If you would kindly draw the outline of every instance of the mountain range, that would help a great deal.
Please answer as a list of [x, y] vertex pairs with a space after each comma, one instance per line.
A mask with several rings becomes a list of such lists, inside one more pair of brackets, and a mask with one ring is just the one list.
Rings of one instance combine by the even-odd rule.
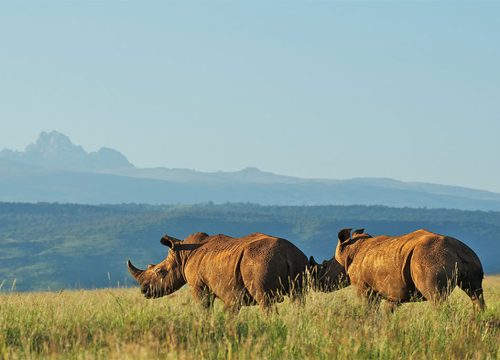
[[37, 140], [23, 151], [5, 149], [0, 152], [0, 201], [25, 202], [53, 202], [95, 204], [110, 203], [189, 204], [205, 202], [223, 203], [230, 202], [248, 202], [266, 205], [380, 205], [402, 207], [453, 208], [467, 210], [487, 210], [500, 211], [500, 194], [491, 192], [460, 187], [416, 182], [404, 182], [392, 179], [378, 178], [360, 178], [343, 180], [321, 179], [307, 179], [275, 174], [250, 167], [236, 172], [202, 172], [189, 169], [149, 168], [137, 168], [119, 151], [104, 147], [95, 152], [88, 152], [80, 146], [73, 144], [69, 137], [56, 131], [42, 132]]

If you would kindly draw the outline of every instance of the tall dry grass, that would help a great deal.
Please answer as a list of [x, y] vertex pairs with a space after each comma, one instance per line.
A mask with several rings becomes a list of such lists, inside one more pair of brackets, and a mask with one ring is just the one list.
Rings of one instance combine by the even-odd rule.
[[237, 316], [226, 313], [218, 302], [213, 311], [205, 311], [193, 301], [187, 288], [167, 297], [154, 300], [145, 300], [137, 289], [123, 289], [67, 291], [56, 293], [7, 293], [0, 296], [0, 359], [37, 358], [85, 359], [89, 358], [134, 359], [140, 358], [195, 359], [259, 359], [266, 358], [279, 359], [330, 358], [353, 359], [364, 358], [403, 359], [500, 359], [500, 276], [486, 277], [484, 285], [488, 309], [482, 314], [474, 315], [471, 300], [457, 288], [449, 300], [441, 306], [434, 307], [427, 303], [404, 304], [391, 315], [381, 311], [369, 311], [349, 288], [331, 294], [309, 293], [305, 307], [286, 302], [277, 306], [277, 311], [269, 315], [262, 314], [257, 306], [244, 308]]

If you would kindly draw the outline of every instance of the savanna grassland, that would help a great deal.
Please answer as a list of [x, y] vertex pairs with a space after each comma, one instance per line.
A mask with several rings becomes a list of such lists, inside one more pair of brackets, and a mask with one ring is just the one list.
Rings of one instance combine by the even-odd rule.
[[237, 316], [226, 313], [218, 300], [212, 312], [201, 309], [193, 300], [187, 288], [165, 298], [150, 300], [143, 299], [138, 289], [108, 289], [53, 292], [7, 293], [0, 295], [0, 359], [35, 358], [89, 358], [132, 359], [141, 358], [196, 359], [200, 358], [217, 359], [241, 358], [246, 359], [277, 358], [281, 359], [328, 358], [352, 359], [357, 358], [373, 358], [396, 359], [415, 358], [500, 359], [500, 275], [485, 278], [484, 287], [488, 309], [480, 315], [474, 315], [471, 302], [463, 292], [456, 289], [448, 301], [436, 308], [426, 303], [405, 304], [392, 314], [381, 311], [369, 311], [355, 295], [351, 287], [329, 294], [310, 292], [305, 307], [287, 302], [277, 305], [277, 311], [265, 316], [256, 306], [244, 308]]

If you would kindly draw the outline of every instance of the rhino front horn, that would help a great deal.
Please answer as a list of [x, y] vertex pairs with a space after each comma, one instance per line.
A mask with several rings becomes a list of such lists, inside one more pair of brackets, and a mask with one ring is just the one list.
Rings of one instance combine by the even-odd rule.
[[313, 266], [317, 266], [318, 264], [315, 260], [313, 256], [310, 256], [309, 261], [310, 265]]
[[130, 260], [128, 260], [127, 263], [128, 269], [132, 276], [136, 279], [143, 273], [143, 270], [141, 270], [137, 268], [132, 264]]

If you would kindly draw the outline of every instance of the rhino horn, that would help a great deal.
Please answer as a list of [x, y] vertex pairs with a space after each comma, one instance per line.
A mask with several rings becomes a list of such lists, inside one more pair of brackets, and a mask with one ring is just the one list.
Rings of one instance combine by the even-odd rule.
[[144, 271], [137, 268], [132, 264], [130, 260], [128, 260], [127, 263], [128, 269], [132, 276], [137, 280], [139, 280], [139, 277]]
[[315, 260], [313, 256], [310, 256], [309, 260], [309, 264], [312, 266], [317, 266], [318, 264]]

